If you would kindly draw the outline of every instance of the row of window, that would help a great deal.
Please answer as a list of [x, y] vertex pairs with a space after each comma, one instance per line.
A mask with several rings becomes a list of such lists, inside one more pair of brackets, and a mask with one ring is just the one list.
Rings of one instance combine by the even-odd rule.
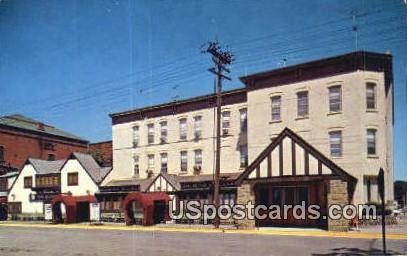
[[[194, 157], [194, 172], [200, 173], [203, 160], [201, 148], [193, 151]], [[241, 145], [239, 149], [240, 153], [240, 167], [243, 168], [248, 165], [248, 154], [247, 145]], [[180, 171], [186, 173], [188, 170], [188, 151], [184, 150], [180, 152]], [[160, 153], [160, 172], [166, 173], [168, 170], [168, 153]], [[147, 154], [147, 173], [152, 172], [155, 168], [155, 154]], [[138, 155], [134, 155], [134, 175], [139, 177], [140, 171], [140, 160]]]
[[[198, 140], [202, 138], [202, 116], [198, 115], [198, 116], [193, 117], [193, 123], [194, 139]], [[187, 140], [188, 128], [188, 122], [187, 118], [180, 118], [179, 121], [179, 140], [183, 141]], [[227, 135], [229, 133], [230, 125], [230, 119], [231, 111], [222, 111], [222, 131], [223, 135]], [[160, 131], [160, 143], [166, 143], [168, 136], [168, 125], [167, 121], [162, 121], [159, 123]], [[240, 115], [240, 128], [241, 132], [247, 131], [247, 108], [239, 109]], [[149, 123], [151, 124], [147, 124], [147, 144], [155, 144], [155, 127], [154, 123]], [[133, 126], [133, 142], [134, 146], [138, 145], [140, 141], [140, 126]]]
[[[336, 85], [328, 88], [329, 92], [329, 112], [340, 112], [342, 109], [342, 91], [340, 85]], [[309, 100], [308, 91], [301, 91], [297, 93], [297, 117], [307, 117], [309, 113]], [[376, 84], [369, 81], [366, 85], [366, 110], [372, 110], [376, 109]], [[281, 114], [282, 96], [279, 95], [271, 97], [271, 117], [272, 121], [281, 121]]]
[[[341, 157], [343, 149], [342, 144], [342, 131], [338, 130], [339, 131], [333, 131], [329, 132], [330, 151], [330, 155], [334, 157]], [[366, 136], [367, 154], [370, 155], [376, 155], [376, 134], [377, 130], [375, 129], [367, 129], [366, 132]]]
[[[37, 186], [36, 184], [37, 187], [54, 186], [58, 186], [59, 184], [59, 177], [57, 176], [50, 177], [52, 176], [48, 177], [38, 177], [36, 178]], [[67, 185], [70, 186], [74, 186], [78, 185], [78, 174], [77, 172], [75, 173], [68, 173], [67, 176]], [[24, 177], [24, 188], [32, 188], [33, 186], [33, 177], [31, 176], [26, 176], [28, 177]]]

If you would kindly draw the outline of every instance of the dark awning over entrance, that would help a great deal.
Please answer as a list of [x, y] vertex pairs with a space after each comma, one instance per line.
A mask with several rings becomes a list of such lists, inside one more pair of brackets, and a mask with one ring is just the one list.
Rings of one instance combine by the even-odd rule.
[[77, 220], [77, 203], [87, 202], [90, 203], [96, 203], [97, 201], [96, 197], [91, 195], [81, 196], [74, 196], [68, 195], [60, 194], [56, 196], [55, 196], [51, 201], [53, 212], [53, 218], [58, 221], [55, 217], [59, 214], [56, 214], [56, 207], [59, 203], [63, 203], [65, 205], [66, 211], [66, 217], [64, 221], [67, 224], [71, 223], [75, 223]]
[[[164, 210], [164, 215], [166, 219], [168, 215], [168, 202], [170, 201], [170, 197], [164, 192], [155, 192], [145, 193], [137, 192], [133, 192], [128, 194], [125, 198], [123, 203], [125, 211], [125, 221], [127, 225], [131, 225], [135, 223], [135, 219], [132, 215], [131, 203], [136, 201], [140, 203], [142, 208], [143, 215], [142, 224], [145, 225], [154, 225], [154, 214], [156, 210], [160, 210], [160, 211]], [[155, 202], [164, 202], [166, 207], [163, 209], [155, 209]]]

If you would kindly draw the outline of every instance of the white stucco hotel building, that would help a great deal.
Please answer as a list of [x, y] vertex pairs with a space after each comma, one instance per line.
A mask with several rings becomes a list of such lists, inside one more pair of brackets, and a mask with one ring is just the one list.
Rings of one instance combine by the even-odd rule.
[[[261, 190], [256, 189], [256, 184], [287, 184], [291, 182], [295, 187], [312, 181], [316, 187], [325, 184], [316, 191], [324, 198], [329, 198], [330, 188], [335, 186], [326, 182], [334, 176], [346, 180], [349, 199], [355, 203], [379, 201], [376, 178], [380, 168], [385, 169], [386, 200], [393, 201], [393, 157], [392, 150], [393, 98], [392, 55], [367, 52], [355, 52], [246, 76], [239, 79], [245, 84], [244, 88], [223, 92], [222, 118], [221, 173], [238, 187], [227, 200], [237, 200], [240, 186], [252, 177], [251, 188], [256, 198], [262, 197]], [[214, 171], [215, 99], [214, 94], [112, 114], [113, 169], [102, 183], [102, 187], [128, 187], [127, 191], [132, 191], [131, 186], [142, 188], [144, 180], [152, 180], [162, 173], [173, 186], [172, 191], [182, 192], [185, 188], [200, 188], [199, 182], [211, 182]], [[194, 183], [198, 184], [194, 187], [183, 186], [183, 183]], [[310, 201], [314, 192], [306, 192]], [[167, 190], [157, 185], [162, 192]], [[281, 170], [276, 175], [273, 170]], [[273, 149], [278, 149], [274, 156]], [[251, 173], [254, 169], [257, 174]]]

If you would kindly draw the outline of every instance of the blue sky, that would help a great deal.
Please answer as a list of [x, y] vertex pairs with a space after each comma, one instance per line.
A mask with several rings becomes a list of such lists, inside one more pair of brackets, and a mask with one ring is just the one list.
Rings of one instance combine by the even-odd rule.
[[352, 12], [357, 14], [356, 20], [359, 32], [357, 49], [383, 52], [390, 49], [394, 57], [395, 93], [395, 176], [399, 179], [406, 179], [407, 167], [407, 112], [406, 64], [407, 56], [406, 7], [402, 0], [342, 1], [248, 1], [145, 1], [93, 0], [81, 1], [16, 1], [0, 0], [0, 115], [19, 113], [44, 121], [93, 141], [107, 140], [112, 137], [109, 113], [213, 92], [213, 76], [206, 71], [211, 64], [208, 56], [199, 53], [199, 48], [205, 41], [216, 39], [228, 45], [237, 57], [231, 68], [233, 81], [225, 83], [225, 90], [244, 86], [237, 77], [250, 73], [281, 67], [285, 58], [288, 65], [356, 50], [355, 35], [352, 31]]

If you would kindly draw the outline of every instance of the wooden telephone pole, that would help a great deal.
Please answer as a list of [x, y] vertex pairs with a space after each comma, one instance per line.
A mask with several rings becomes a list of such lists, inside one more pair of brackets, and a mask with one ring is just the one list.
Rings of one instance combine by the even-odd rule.
[[[217, 108], [216, 117], [216, 149], [215, 164], [214, 187], [214, 193], [213, 202], [217, 210], [220, 204], [219, 196], [220, 186], [220, 164], [221, 142], [221, 116], [222, 94], [222, 79], [232, 80], [223, 74], [223, 72], [230, 73], [230, 70], [226, 67], [232, 63], [233, 59], [233, 54], [226, 50], [222, 50], [220, 45], [218, 41], [212, 41], [214, 42], [209, 42], [202, 47], [206, 47], [200, 52], [205, 53], [210, 53], [212, 56], [212, 60], [216, 66], [207, 70], [217, 76], [217, 85], [216, 104]], [[220, 223], [218, 216], [216, 216], [214, 223], [215, 227], [218, 228]]]

